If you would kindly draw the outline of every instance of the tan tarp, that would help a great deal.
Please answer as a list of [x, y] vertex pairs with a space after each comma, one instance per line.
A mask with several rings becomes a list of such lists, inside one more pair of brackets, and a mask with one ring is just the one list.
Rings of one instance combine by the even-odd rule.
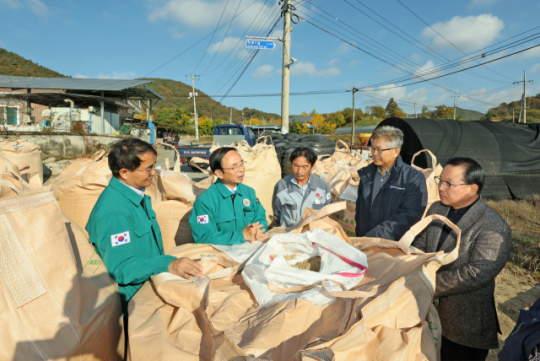
[[[459, 244], [452, 253], [427, 254], [409, 246], [415, 237], [432, 219], [441, 219], [459, 232], [457, 228], [442, 217], [432, 215], [414, 226], [399, 242], [368, 238], [351, 238], [352, 244], [368, 256], [368, 272], [358, 286], [351, 291], [333, 292], [336, 301], [324, 307], [318, 307], [307, 301], [299, 299], [275, 303], [266, 308], [257, 305], [239, 273], [239, 265], [225, 254], [208, 245], [199, 244], [178, 246], [170, 253], [178, 257], [188, 257], [201, 263], [204, 267], [206, 277], [191, 281], [166, 273], [155, 276], [141, 288], [129, 303], [129, 318], [130, 355], [133, 361], [144, 360], [301, 360], [427, 360], [434, 361], [439, 359], [442, 332], [436, 309], [431, 305], [435, 286], [435, 274], [438, 268], [456, 260]], [[321, 224], [326, 231], [333, 220], [324, 217], [330, 212], [324, 208], [318, 212], [309, 211], [297, 226], [286, 229], [280, 228], [272, 232], [302, 232]], [[334, 234], [347, 238], [339, 226], [334, 222]], [[339, 203], [328, 206], [333, 211], [345, 206]]]
[[[245, 174], [243, 184], [247, 185], [255, 190], [256, 194], [264, 208], [266, 212], [267, 219], [270, 225], [273, 218], [272, 198], [275, 185], [281, 180], [281, 167], [273, 144], [266, 144], [267, 137], [260, 137], [254, 147], [250, 147], [246, 141], [238, 142], [233, 143], [231, 146], [237, 149], [245, 163]], [[219, 145], [210, 149], [211, 152], [219, 148]]]
[[342, 141], [338, 141], [333, 155], [323, 160], [319, 160], [313, 169], [312, 173], [322, 178], [329, 184], [334, 202], [346, 201], [347, 205], [346, 209], [334, 214], [332, 217], [337, 220], [350, 237], [354, 237], [356, 225], [355, 219], [356, 209], [356, 200], [358, 192], [359, 180], [358, 170], [370, 164], [371, 160], [366, 160], [362, 158], [362, 153], [349, 148], [348, 144]]
[[116, 283], [112, 280], [81, 229], [62, 214], [52, 192], [46, 189], [23, 192], [19, 196], [0, 198], [0, 288], [2, 292], [0, 299], [0, 323], [5, 326], [0, 330], [0, 360], [76, 360], [81, 361], [120, 360], [123, 354], [123, 343], [120, 300]]
[[[438, 186], [435, 181], [435, 177], [440, 176], [444, 167], [437, 163], [437, 159], [435, 155], [428, 149], [424, 149], [414, 154], [411, 161], [412, 167], [418, 170], [423, 173], [426, 179], [427, 188], [428, 192], [428, 203], [424, 215], [425, 215], [433, 203], [440, 200]], [[417, 156], [423, 152], [427, 152], [431, 157], [431, 162], [432, 168], [428, 168], [424, 169], [415, 165], [414, 166], [414, 161]]]
[[7, 141], [9, 140], [0, 141], [0, 151], [4, 157], [5, 157], [12, 163], [18, 166], [26, 166], [24, 170], [21, 170], [21, 174], [30, 173], [28, 174], [38, 173], [42, 183], [43, 181], [43, 164], [41, 148], [35, 144], [22, 139], [18, 139], [15, 141]]

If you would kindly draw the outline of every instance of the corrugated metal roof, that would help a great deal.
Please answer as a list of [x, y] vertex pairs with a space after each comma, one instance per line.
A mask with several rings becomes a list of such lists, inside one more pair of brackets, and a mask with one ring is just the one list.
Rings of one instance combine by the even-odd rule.
[[127, 80], [105, 79], [72, 78], [29, 78], [24, 80], [12, 81], [9, 85], [9, 87], [15, 89], [57, 89], [76, 90], [99, 91], [120, 91], [152, 82], [149, 80]]
[[35, 79], [36, 78], [30, 77], [24, 77], [14, 76], [0, 75], [0, 83], [13, 82], [31, 79]]
[[290, 122], [295, 121], [304, 123], [310, 121], [313, 117], [313, 115], [308, 115], [310, 116], [290, 116]]

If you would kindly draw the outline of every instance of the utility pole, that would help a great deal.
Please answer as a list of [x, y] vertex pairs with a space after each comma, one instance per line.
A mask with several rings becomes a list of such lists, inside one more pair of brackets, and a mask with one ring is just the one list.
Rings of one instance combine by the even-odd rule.
[[417, 118], [417, 115], [416, 102], [414, 102], [414, 106], [415, 118]]
[[512, 84], [517, 84], [523, 82], [524, 89], [523, 90], [523, 107], [522, 105], [523, 113], [523, 118], [525, 124], [526, 122], [526, 111], [527, 107], [526, 100], [526, 83], [528, 82], [532, 83], [533, 81], [531, 80], [527, 81], [526, 78], [526, 73], [524, 70], [524, 80], [522, 81], [515, 82]]
[[351, 144], [354, 144], [355, 128], [355, 93], [359, 90], [353, 86], [352, 91], [352, 112], [353, 110], [352, 119], [352, 125], [351, 140]]
[[290, 62], [290, 58], [291, 26], [290, 28], [291, 20], [291, 11], [292, 9], [291, 0], [284, 0], [284, 3], [282, 7], [282, 11], [284, 19], [283, 42], [283, 58], [282, 81], [282, 108], [281, 106], [282, 126], [281, 133], [286, 135], [289, 131], [289, 98]]
[[245, 124], [244, 113], [242, 113], [242, 124], [244, 125]]
[[230, 124], [232, 124], [232, 106], [230, 109]]
[[194, 83], [195, 80], [200, 80], [200, 76], [198, 75], [194, 75], [193, 72], [193, 68], [191, 68], [191, 73], [190, 75], [186, 75], [186, 77], [191, 77], [192, 87], [192, 92], [189, 93], [189, 98], [193, 97], [194, 107], [194, 115], [196, 135], [196, 141], [199, 142], [199, 136], [198, 117], [196, 107], [196, 98], [199, 94], [195, 92]]
[[451, 97], [455, 98], [454, 99], [454, 110], [453, 119], [456, 120], [456, 98], [461, 97], [461, 95], [456, 95]]

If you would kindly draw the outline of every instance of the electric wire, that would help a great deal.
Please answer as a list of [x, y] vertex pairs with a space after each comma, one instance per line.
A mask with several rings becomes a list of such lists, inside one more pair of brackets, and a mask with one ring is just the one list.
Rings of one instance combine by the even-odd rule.
[[[195, 67], [195, 72], [207, 53], [216, 32], [219, 27], [220, 24], [223, 16], [228, 5], [230, 0], [227, 0], [219, 18], [218, 22], [210, 39], [208, 44], [199, 61]], [[232, 22], [232, 20], [229, 24], [229, 29]]]

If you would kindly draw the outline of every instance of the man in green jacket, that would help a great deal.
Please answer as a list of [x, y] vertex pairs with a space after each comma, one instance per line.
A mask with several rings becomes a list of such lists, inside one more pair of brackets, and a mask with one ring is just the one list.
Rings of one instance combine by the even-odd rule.
[[100, 196], [90, 215], [86, 228], [90, 241], [103, 260], [111, 277], [119, 284], [119, 290], [124, 314], [127, 315], [127, 304], [132, 297], [151, 276], [164, 272], [169, 272], [185, 278], [202, 277], [202, 267], [188, 258], [178, 258], [164, 254], [161, 232], [151, 205], [151, 198], [145, 195], [145, 188], [151, 185], [153, 176], [156, 174], [154, 168], [157, 153], [150, 144], [135, 138], [127, 138], [115, 144], [108, 157], [108, 163], [113, 175], [109, 184]]
[[234, 148], [224, 147], [218, 149], [212, 153], [209, 161], [211, 170], [219, 179], [200, 196], [196, 200], [189, 220], [195, 242], [200, 243], [218, 244], [227, 245], [240, 244], [247, 241], [263, 240], [265, 231], [268, 225], [266, 219], [265, 209], [259, 201], [253, 189], [241, 183], [244, 178], [245, 169], [243, 160]]

